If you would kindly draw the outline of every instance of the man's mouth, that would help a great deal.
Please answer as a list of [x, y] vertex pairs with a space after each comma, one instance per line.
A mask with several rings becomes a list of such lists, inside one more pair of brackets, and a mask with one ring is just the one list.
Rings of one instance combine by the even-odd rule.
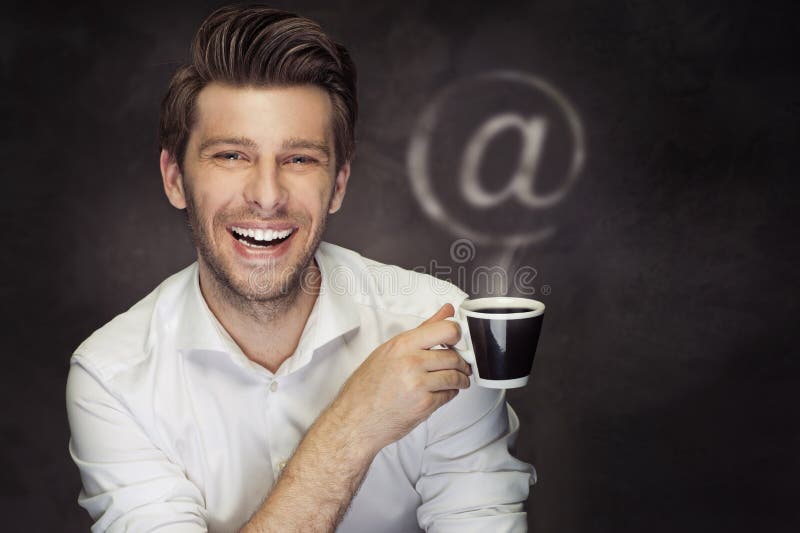
[[267, 248], [281, 244], [289, 238], [294, 233], [294, 228], [279, 231], [273, 230], [251, 229], [241, 228], [233, 226], [230, 230], [234, 238], [235, 238], [244, 245], [255, 248]]

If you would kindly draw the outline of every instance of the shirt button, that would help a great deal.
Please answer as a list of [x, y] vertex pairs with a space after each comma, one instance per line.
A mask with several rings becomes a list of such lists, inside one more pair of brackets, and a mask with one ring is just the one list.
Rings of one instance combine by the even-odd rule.
[[278, 383], [277, 381], [273, 381], [270, 386], [270, 391], [272, 392], [276, 392], [278, 388]]
[[287, 465], [287, 461], [285, 460], [281, 460], [278, 465], [279, 470], [283, 470], [286, 466]]

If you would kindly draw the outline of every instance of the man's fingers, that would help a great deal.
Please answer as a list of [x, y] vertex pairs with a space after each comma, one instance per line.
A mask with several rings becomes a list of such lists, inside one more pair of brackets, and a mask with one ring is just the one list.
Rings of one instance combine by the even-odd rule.
[[460, 340], [460, 327], [453, 321], [444, 320], [450, 317], [454, 316], [454, 308], [451, 303], [446, 303], [435, 313], [423, 322], [416, 328], [405, 333], [404, 335], [410, 342], [413, 348], [423, 349], [427, 349], [444, 344], [454, 345]]
[[428, 349], [442, 344], [453, 345], [459, 341], [460, 337], [460, 328], [455, 322], [447, 320], [439, 320], [439, 321], [424, 324], [403, 334], [408, 340], [414, 349]]
[[432, 392], [443, 391], [457, 389], [464, 389], [470, 386], [469, 378], [463, 373], [457, 370], [440, 370], [442, 371], [430, 372], [427, 377], [428, 381], [428, 390]]
[[454, 308], [450, 303], [446, 303], [433, 315], [420, 324], [420, 326], [444, 320], [446, 318], [454, 316]]
[[428, 371], [451, 370], [457, 370], [469, 376], [472, 373], [470, 365], [453, 349], [442, 349], [440, 350], [425, 350], [422, 356], [424, 360], [423, 368]]

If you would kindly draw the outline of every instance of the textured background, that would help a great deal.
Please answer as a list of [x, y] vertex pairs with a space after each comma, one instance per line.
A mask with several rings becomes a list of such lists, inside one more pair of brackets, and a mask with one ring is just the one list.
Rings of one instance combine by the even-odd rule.
[[[578, 2], [547, 0], [538, 2], [274, 2], [316, 19], [349, 47], [360, 70], [361, 116], [358, 153], [344, 210], [334, 218], [326, 239], [355, 249], [371, 258], [408, 267], [436, 264], [470, 269], [497, 264], [502, 250], [480, 244], [471, 262], [454, 263], [449, 246], [460, 235], [426, 217], [412, 191], [407, 161], [410, 139], [424, 107], [453, 82], [501, 68], [537, 75], [554, 85], [572, 101], [585, 129], [587, 157], [580, 176], [563, 201], [546, 209], [471, 213], [462, 205], [458, 212], [501, 236], [511, 228], [555, 227], [551, 238], [517, 250], [509, 268], [525, 265], [536, 268], [535, 288], [548, 309], [531, 385], [508, 394], [523, 423], [518, 454], [536, 465], [541, 478], [528, 503], [532, 532], [798, 531], [800, 511], [796, 503], [798, 469], [798, 324], [797, 225], [789, 216], [797, 208], [798, 74], [793, 65], [797, 16], [790, 3], [721, 2]], [[70, 352], [93, 331], [194, 258], [179, 215], [162, 195], [157, 163], [157, 107], [172, 71], [185, 59], [192, 33], [215, 3], [104, 4], [54, 7], [27, 1], [4, 9], [0, 30], [4, 254], [2, 260], [3, 327], [6, 349], [0, 393], [3, 530], [82, 531], [91, 523], [76, 501], [80, 479], [67, 454], [68, 433], [63, 396]], [[443, 147], [432, 155], [442, 201], [461, 202], [455, 175], [460, 164], [455, 123], [494, 105], [491, 94], [470, 104], [456, 103]], [[509, 132], [488, 147], [482, 174], [487, 189], [498, 190], [507, 180], [519, 151], [520, 139]], [[571, 147], [556, 135], [544, 148], [555, 159]]]

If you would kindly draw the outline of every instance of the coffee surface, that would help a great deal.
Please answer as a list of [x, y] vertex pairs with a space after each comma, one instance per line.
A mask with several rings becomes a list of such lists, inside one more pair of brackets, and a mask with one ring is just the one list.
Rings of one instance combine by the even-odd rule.
[[529, 312], [535, 310], [532, 308], [516, 308], [498, 307], [490, 308], [481, 308], [472, 310], [475, 312], [490, 314], [501, 314], [524, 313]]

